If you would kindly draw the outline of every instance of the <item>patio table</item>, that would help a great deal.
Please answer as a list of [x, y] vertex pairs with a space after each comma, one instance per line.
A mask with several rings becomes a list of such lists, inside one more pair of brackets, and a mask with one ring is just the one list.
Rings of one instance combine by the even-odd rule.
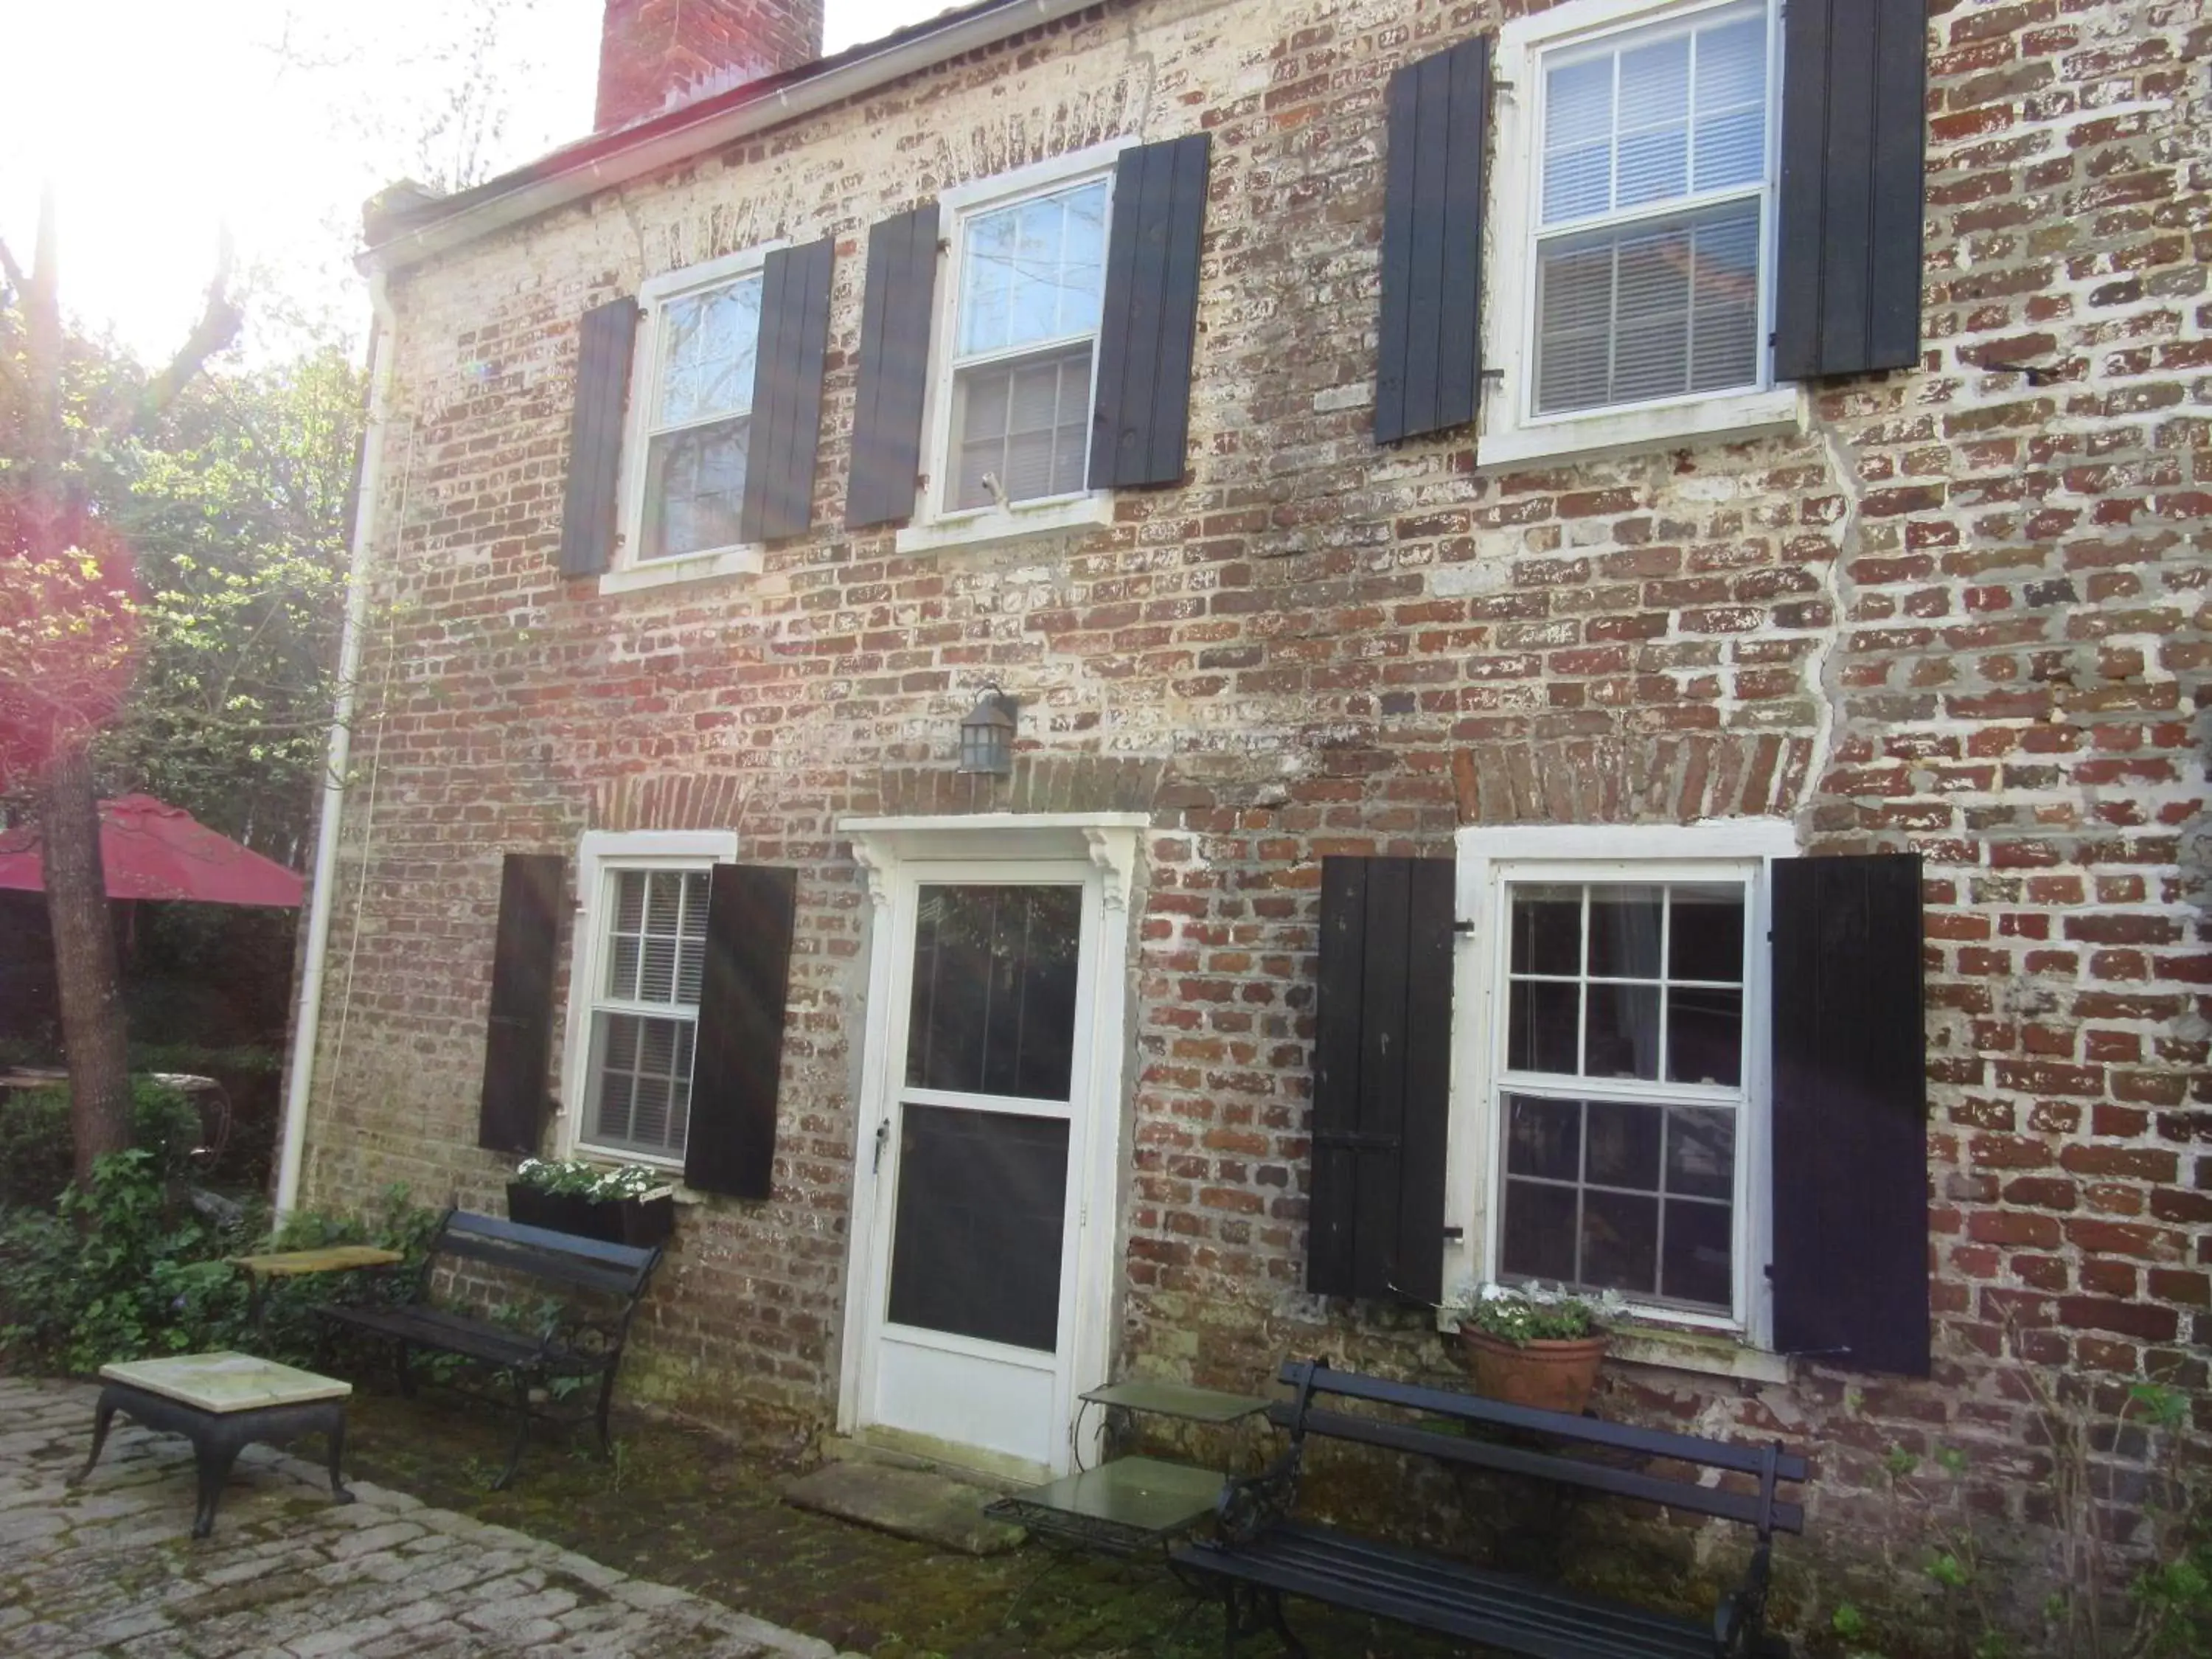
[[225, 1480], [238, 1455], [249, 1443], [280, 1443], [309, 1432], [325, 1436], [332, 1498], [342, 1504], [355, 1501], [340, 1478], [350, 1383], [239, 1352], [216, 1352], [103, 1365], [90, 1455], [69, 1484], [75, 1486], [87, 1479], [100, 1456], [114, 1414], [120, 1409], [147, 1427], [184, 1435], [194, 1447], [198, 1492], [192, 1538], [210, 1536]]

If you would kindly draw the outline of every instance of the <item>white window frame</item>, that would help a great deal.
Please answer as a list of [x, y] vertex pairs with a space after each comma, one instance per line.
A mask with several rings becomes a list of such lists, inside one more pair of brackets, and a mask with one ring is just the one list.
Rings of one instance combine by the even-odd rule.
[[[903, 553], [1054, 533], [1112, 523], [1113, 490], [1092, 489], [1028, 501], [964, 509], [951, 507], [953, 385], [963, 263], [969, 227], [976, 217], [1031, 198], [1054, 193], [1098, 177], [1106, 181], [1106, 246], [1110, 249], [1113, 233], [1115, 168], [1121, 153], [1140, 141], [1133, 134], [945, 191], [939, 202], [947, 224], [930, 355], [922, 467], [925, 479], [914, 521], [896, 532], [895, 548]], [[1090, 407], [1095, 407], [1099, 353], [1094, 338]], [[1103, 331], [1104, 271], [1101, 269], [1101, 338]]]
[[617, 874], [629, 870], [696, 871], [737, 861], [738, 837], [734, 831], [587, 831], [580, 839], [578, 859], [577, 905], [572, 933], [571, 966], [564, 1035], [560, 1111], [556, 1121], [556, 1157], [647, 1165], [681, 1175], [684, 1159], [593, 1145], [588, 1137], [586, 1120], [591, 1093], [592, 1012], [605, 969], [606, 927]]
[[1522, 825], [1474, 827], [1458, 832], [1456, 874], [1458, 918], [1473, 926], [1459, 933], [1455, 970], [1452, 1084], [1449, 1122], [1443, 1283], [1448, 1291], [1494, 1281], [1503, 1208], [1502, 1126], [1497, 1102], [1503, 1073], [1502, 1012], [1507, 994], [1505, 885], [1510, 881], [1613, 882], [1687, 881], [1741, 876], [1747, 881], [1749, 909], [1743, 995], [1746, 1053], [1736, 1151], [1734, 1310], [1727, 1316], [1628, 1299], [1632, 1313], [1642, 1327], [1721, 1335], [1757, 1349], [1771, 1348], [1771, 1298], [1765, 1268], [1771, 1255], [1771, 862], [1797, 854], [1796, 831], [1785, 818], [1749, 818], [1657, 826]]
[[763, 568], [761, 544], [741, 543], [653, 560], [641, 558], [649, 441], [658, 428], [653, 413], [659, 406], [661, 345], [671, 303], [761, 273], [767, 256], [788, 244], [780, 240], [649, 278], [641, 283], [620, 474], [621, 531], [615, 559], [599, 580], [600, 592], [623, 592], [698, 579], [755, 573]]
[[1688, 21], [1703, 13], [1739, 8], [1743, 0], [1567, 0], [1566, 3], [1504, 24], [1498, 37], [1492, 72], [1498, 133], [1490, 178], [1482, 359], [1486, 370], [1499, 370], [1485, 382], [1476, 461], [1480, 469], [1519, 465], [1538, 459], [1623, 453], [1711, 438], [1741, 439], [1800, 429], [1803, 395], [1796, 385], [1773, 381], [1772, 358], [1781, 90], [1782, 0], [1764, 0], [1769, 17], [1767, 164], [1762, 209], [1762, 269], [1757, 380], [1754, 387], [1538, 416], [1534, 412], [1534, 294], [1542, 149], [1543, 54], [1659, 22]]

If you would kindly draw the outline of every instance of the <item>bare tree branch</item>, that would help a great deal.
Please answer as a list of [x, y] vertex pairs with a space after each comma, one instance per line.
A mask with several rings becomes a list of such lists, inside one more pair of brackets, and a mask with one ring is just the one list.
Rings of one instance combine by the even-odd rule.
[[227, 228], [222, 237], [216, 272], [208, 289], [204, 313], [170, 364], [134, 397], [127, 397], [111, 412], [103, 429], [112, 440], [125, 439], [159, 416], [203, 368], [207, 360], [225, 349], [234, 340], [243, 323], [243, 312], [228, 296], [232, 257], [231, 242]]

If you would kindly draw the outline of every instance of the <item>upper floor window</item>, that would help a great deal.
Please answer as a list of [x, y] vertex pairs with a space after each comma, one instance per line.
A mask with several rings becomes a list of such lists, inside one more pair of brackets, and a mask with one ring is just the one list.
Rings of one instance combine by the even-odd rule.
[[1768, 16], [1763, 6], [1727, 10], [1543, 52], [1537, 152], [1539, 210], [1534, 238], [1534, 412], [1539, 416], [1754, 386], [1760, 381], [1760, 301], [1769, 178]]
[[628, 475], [623, 524], [626, 570], [650, 581], [677, 570], [691, 574], [741, 567], [748, 553], [739, 526], [750, 448], [763, 300], [762, 264], [766, 250], [757, 250], [653, 278], [640, 289], [640, 343], [631, 404], [632, 441], [624, 447]]
[[945, 245], [922, 463], [925, 483], [915, 524], [902, 534], [902, 544], [925, 546], [1103, 522], [1111, 500], [1089, 477], [1097, 396], [1107, 256], [1115, 204], [1115, 157], [1128, 146], [1116, 142], [945, 191]]
[[1779, 28], [1772, 0], [1694, 5], [1636, 0], [1571, 0], [1502, 29], [1497, 48], [1498, 143], [1489, 182], [1495, 229], [1489, 244], [1483, 360], [1497, 374], [1482, 395], [1482, 456], [1494, 462], [1699, 434], [1771, 429], [1796, 420], [1795, 389], [1776, 386], [1772, 372]]
[[969, 216], [962, 222], [957, 318], [948, 465], [951, 510], [959, 511], [1078, 494], [1085, 488], [1104, 254], [1109, 181], [1102, 178]]

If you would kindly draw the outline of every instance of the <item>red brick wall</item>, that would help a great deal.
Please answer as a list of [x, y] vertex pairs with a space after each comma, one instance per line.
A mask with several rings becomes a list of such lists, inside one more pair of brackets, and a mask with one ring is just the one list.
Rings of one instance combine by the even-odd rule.
[[812, 61], [820, 55], [823, 27], [823, 0], [605, 0], [593, 127], [602, 131], [623, 126], [719, 91]]
[[[1480, 471], [1463, 433], [1379, 452], [1370, 439], [1382, 85], [1392, 66], [1495, 20], [1484, 6], [1146, 4], [1117, 4], [398, 278], [399, 399], [376, 543], [376, 614], [346, 816], [310, 1147], [312, 1196], [356, 1202], [386, 1180], [490, 1203], [501, 1170], [471, 1143], [501, 851], [568, 850], [586, 827], [734, 826], [744, 856], [801, 872], [775, 1199], [691, 1212], [650, 1310], [641, 1387], [724, 1411], [763, 1401], [817, 1424], [835, 1407], [868, 906], [836, 817], [990, 806], [1149, 808], [1154, 815], [1136, 922], [1121, 1363], [1139, 1371], [1250, 1385], [1288, 1352], [1328, 1352], [1408, 1372], [1449, 1364], [1422, 1321], [1317, 1304], [1302, 1293], [1315, 890], [1327, 852], [1448, 853], [1457, 824], [1790, 815], [1811, 851], [1913, 848], [1926, 857], [1936, 1376], [1913, 1384], [1801, 1364], [1787, 1384], [1616, 1366], [1618, 1406], [1716, 1431], [1740, 1424], [1811, 1446], [1820, 1468], [1790, 1607], [1816, 1623], [1838, 1594], [1911, 1603], [1912, 1566], [1870, 1589], [1854, 1568], [1902, 1534], [1887, 1455], [1963, 1448], [1967, 1472], [1912, 1503], [1986, 1521], [2025, 1571], [2048, 1559], [2055, 1461], [2032, 1377], [2110, 1419], [2129, 1380], [2167, 1376], [2203, 1399], [2212, 1160], [2198, 1151], [2209, 1097], [2204, 732], [2212, 163], [2204, 153], [2204, 24], [2154, 0], [1941, 5], [1932, 17], [1925, 347], [1918, 369], [1818, 388], [1801, 434], [1504, 474]], [[899, 556], [889, 532], [839, 531], [867, 224], [951, 185], [1129, 131], [1154, 139], [1203, 126], [1215, 137], [1187, 484], [1121, 496], [1110, 529], [1000, 549]], [[555, 574], [576, 317], [651, 274], [780, 235], [838, 243], [815, 534], [770, 550], [763, 574], [605, 599]], [[986, 677], [1023, 700], [1024, 770], [998, 788], [949, 775], [954, 726]], [[2203, 1463], [2130, 1431], [2097, 1454], [2110, 1530], [2127, 1532]], [[1975, 368], [1984, 356], [2058, 364], [2055, 385]]]

